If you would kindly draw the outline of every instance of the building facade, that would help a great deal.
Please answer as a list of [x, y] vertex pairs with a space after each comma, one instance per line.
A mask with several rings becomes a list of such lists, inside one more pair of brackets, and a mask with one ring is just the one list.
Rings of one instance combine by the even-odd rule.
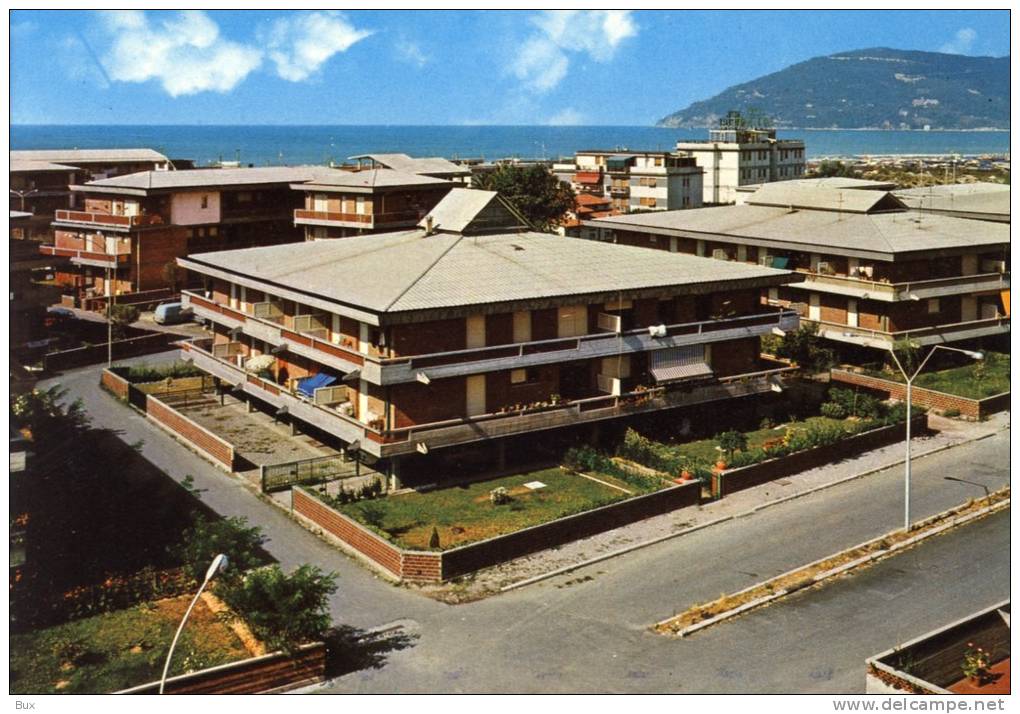
[[737, 187], [746, 185], [803, 178], [805, 168], [804, 141], [777, 138], [775, 128], [755, 128], [736, 126], [724, 126], [710, 131], [708, 141], [678, 141], [676, 147], [677, 153], [694, 159], [704, 172], [702, 203], [707, 204], [728, 204], [737, 201]]
[[759, 339], [774, 330], [796, 328], [796, 314], [760, 304], [759, 292], [802, 279], [790, 271], [736, 264], [719, 265], [687, 255], [656, 256], [649, 251], [533, 232], [514, 210], [491, 192], [455, 188], [414, 230], [289, 246], [191, 255], [178, 263], [204, 280], [203, 289], [184, 292], [184, 298], [198, 316], [212, 323], [212, 337], [183, 345], [188, 359], [234, 389], [388, 463], [399, 476], [401, 462], [483, 442], [500, 446], [508, 438], [620, 418], [639, 413], [726, 400], [778, 390], [776, 364], [760, 360]]
[[792, 184], [766, 184], [743, 205], [634, 216], [619, 216], [585, 223], [604, 231], [610, 230], [616, 243], [795, 270], [806, 278], [803, 282], [769, 289], [762, 295], [768, 304], [795, 309], [804, 321], [818, 325], [821, 335], [836, 341], [885, 350], [902, 338], [923, 345], [1001, 335], [1009, 332], [1010, 257], [1008, 225], [911, 211], [891, 193], [871, 190], [840, 190]]
[[612, 209], [622, 213], [634, 211], [654, 211], [701, 207], [702, 171], [693, 159], [674, 155], [668, 152], [630, 152], [586, 150], [577, 152], [573, 163], [558, 163], [553, 165], [553, 172], [563, 181], [571, 184], [576, 192], [608, 197], [611, 201]]

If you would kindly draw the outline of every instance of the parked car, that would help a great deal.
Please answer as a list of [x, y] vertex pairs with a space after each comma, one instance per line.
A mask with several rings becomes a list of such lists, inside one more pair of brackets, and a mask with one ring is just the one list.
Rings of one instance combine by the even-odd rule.
[[164, 303], [158, 305], [154, 313], [153, 320], [158, 324], [174, 324], [188, 322], [192, 320], [193, 314], [191, 308], [185, 308], [180, 301]]
[[48, 307], [46, 315], [44, 319], [44, 326], [48, 328], [68, 323], [76, 319], [75, 313], [69, 309], [61, 307]]

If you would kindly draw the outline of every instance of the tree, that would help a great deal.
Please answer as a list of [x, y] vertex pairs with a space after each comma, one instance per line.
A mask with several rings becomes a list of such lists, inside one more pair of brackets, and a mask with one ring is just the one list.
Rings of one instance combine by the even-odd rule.
[[161, 272], [163, 280], [170, 288], [171, 292], [176, 293], [179, 281], [181, 271], [175, 261], [168, 261], [163, 267]]
[[189, 575], [200, 581], [217, 554], [224, 553], [228, 559], [227, 571], [221, 577], [226, 581], [236, 581], [247, 571], [264, 563], [260, 547], [265, 540], [260, 528], [248, 526], [247, 520], [241, 516], [218, 520], [213, 520], [200, 516], [183, 535], [181, 543], [172, 549], [172, 553], [181, 561]]
[[732, 458], [735, 451], [746, 451], [748, 443], [747, 437], [744, 433], [734, 430], [730, 430], [719, 434], [716, 438], [717, 442], [720, 448], [726, 453], [727, 457]]
[[249, 626], [256, 637], [265, 643], [270, 650], [280, 649], [292, 652], [302, 644], [323, 639], [331, 625], [328, 603], [329, 598], [337, 589], [335, 573], [324, 573], [317, 567], [304, 564], [287, 576], [277, 564], [251, 572], [242, 580], [217, 590], [237, 618], [242, 620]]
[[537, 229], [546, 230], [557, 225], [567, 212], [575, 209], [575, 194], [570, 186], [561, 182], [546, 166], [538, 164], [523, 166], [512, 164], [500, 165], [495, 171], [483, 174], [474, 179], [474, 185], [478, 188], [497, 192], [515, 206]]
[[12, 424], [31, 433], [33, 441], [49, 448], [56, 447], [61, 439], [82, 435], [89, 428], [89, 420], [81, 400], [77, 400], [65, 406], [63, 402], [68, 392], [57, 385], [44, 390], [34, 390], [28, 393], [10, 397], [10, 412]]
[[139, 312], [138, 308], [132, 305], [113, 305], [110, 311], [110, 320], [112, 324], [112, 330], [116, 339], [123, 339], [126, 333], [126, 328], [139, 319]]
[[811, 174], [816, 177], [833, 177], [860, 178], [860, 174], [850, 166], [841, 161], [823, 160], [819, 165]]
[[775, 348], [777, 356], [789, 359], [802, 367], [821, 372], [836, 363], [836, 355], [834, 350], [822, 346], [822, 338], [818, 334], [818, 327], [815, 323], [802, 324], [795, 332], [787, 332]]
[[903, 339], [895, 342], [893, 346], [893, 351], [896, 358], [908, 377], [912, 376], [916, 371], [921, 361], [921, 350], [919, 345], [907, 339]]

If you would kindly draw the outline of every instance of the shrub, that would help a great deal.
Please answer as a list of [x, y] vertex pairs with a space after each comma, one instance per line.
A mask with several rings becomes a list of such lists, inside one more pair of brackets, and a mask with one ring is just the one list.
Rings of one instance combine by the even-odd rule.
[[331, 624], [328, 606], [329, 597], [337, 590], [335, 573], [324, 574], [319, 568], [307, 564], [299, 567], [288, 576], [276, 565], [250, 572], [245, 578], [222, 589], [222, 597], [237, 618], [243, 620], [251, 629], [254, 635], [265, 643], [270, 650], [280, 649], [291, 652], [301, 645], [324, 637]]
[[806, 323], [793, 332], [789, 332], [779, 341], [778, 345], [771, 345], [777, 356], [789, 359], [802, 367], [815, 371], [824, 371], [836, 363], [836, 353], [831, 349], [824, 346], [822, 339], [818, 334], [818, 327], [813, 323]]
[[943, 414], [946, 417], [951, 418], [960, 417], [961, 411], [957, 408], [951, 408], [944, 411]]
[[212, 520], [199, 517], [184, 534], [181, 543], [172, 549], [172, 554], [181, 560], [187, 573], [196, 580], [201, 581], [216, 555], [222, 553], [228, 557], [227, 571], [220, 578], [237, 579], [246, 571], [265, 562], [261, 552], [261, 546], [265, 539], [259, 527], [249, 527], [245, 518], [236, 517], [219, 520]]
[[880, 401], [875, 397], [869, 394], [861, 393], [851, 389], [832, 387], [829, 392], [830, 401], [840, 406], [847, 416], [852, 416], [860, 418], [873, 419], [879, 418], [882, 410]]
[[716, 440], [720, 448], [731, 458], [736, 451], [746, 451], [748, 442], [747, 436], [742, 432], [734, 430], [730, 430], [717, 435]]
[[[612, 476], [639, 488], [655, 488], [661, 484], [661, 478], [637, 473], [629, 469], [622, 468], [609, 457], [588, 446], [574, 447], [567, 451], [563, 459], [563, 465], [572, 470], [580, 472], [596, 472]], [[678, 468], [668, 470], [649, 463], [640, 461], [635, 458], [631, 460], [654, 469], [676, 473], [680, 472]], [[649, 442], [634, 432], [634, 437]], [[630, 458], [621, 449], [621, 457]], [[628, 435], [632, 434], [632, 430], [628, 430]]]
[[357, 507], [362, 521], [369, 526], [382, 530], [385, 516], [385, 509], [383, 505], [375, 502], [366, 502]]
[[440, 537], [438, 532], [437, 527], [434, 526], [431, 533], [428, 546], [431, 549], [438, 549], [441, 547], [440, 542]]
[[122, 339], [126, 332], [127, 327], [139, 319], [140, 314], [138, 308], [132, 305], [114, 304], [110, 310], [110, 321], [112, 324], [112, 332], [117, 339]]
[[177, 378], [197, 376], [201, 376], [205, 373], [193, 364], [182, 361], [178, 361], [170, 364], [154, 366], [144, 365], [139, 365], [127, 367], [123, 366], [113, 366], [111, 371], [133, 383], [162, 381], [168, 378]]
[[839, 403], [830, 401], [822, 404], [820, 408], [821, 415], [829, 418], [838, 419], [845, 419], [848, 415], [847, 411], [843, 405]]
[[502, 486], [491, 489], [489, 496], [491, 503], [495, 505], [501, 505], [509, 503], [512, 501], [512, 497], [506, 488]]

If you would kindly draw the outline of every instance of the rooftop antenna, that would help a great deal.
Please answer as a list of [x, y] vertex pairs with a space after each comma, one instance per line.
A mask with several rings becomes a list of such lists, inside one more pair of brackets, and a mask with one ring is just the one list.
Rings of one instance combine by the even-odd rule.
[[837, 200], [838, 206], [837, 210], [838, 216], [838, 221], [843, 221], [842, 207], [844, 200], [842, 191], [839, 191], [837, 195]]

